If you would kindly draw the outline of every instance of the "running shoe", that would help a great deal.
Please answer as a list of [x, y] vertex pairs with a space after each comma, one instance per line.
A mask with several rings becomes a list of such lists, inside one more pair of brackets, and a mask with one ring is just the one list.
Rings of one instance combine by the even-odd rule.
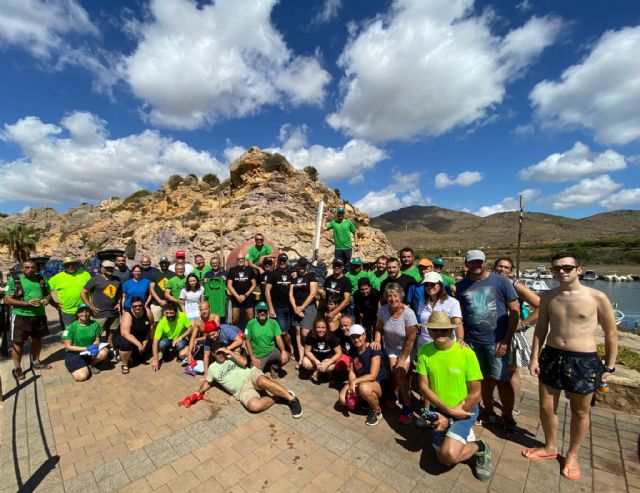
[[301, 404], [299, 400], [291, 390], [288, 390], [289, 394], [292, 395], [293, 399], [287, 402], [290, 409], [292, 417], [297, 419], [302, 416], [303, 412]]
[[398, 419], [398, 422], [402, 424], [409, 424], [412, 422], [413, 412], [410, 406], [403, 406], [402, 412], [401, 413]]
[[382, 413], [379, 407], [377, 410], [373, 409], [371, 409], [365, 421], [365, 424], [370, 426], [374, 426], [378, 424], [378, 423], [382, 418]]
[[493, 474], [491, 459], [491, 451], [488, 443], [480, 439], [475, 442], [478, 446], [478, 451], [475, 455], [475, 469], [476, 475], [479, 480], [484, 482], [488, 481], [492, 478]]

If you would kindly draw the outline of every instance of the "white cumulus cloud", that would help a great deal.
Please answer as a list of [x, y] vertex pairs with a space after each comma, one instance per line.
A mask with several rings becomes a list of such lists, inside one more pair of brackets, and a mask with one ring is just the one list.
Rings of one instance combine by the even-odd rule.
[[389, 211], [394, 210], [413, 205], [427, 204], [431, 202], [429, 198], [425, 198], [417, 186], [420, 174], [418, 171], [410, 174], [395, 173], [391, 184], [381, 190], [369, 192], [354, 204], [356, 208], [363, 210], [373, 217], [377, 216]]
[[328, 116], [327, 121], [333, 127], [354, 136], [379, 141], [410, 138], [421, 135], [437, 136], [459, 126], [463, 126], [484, 118], [488, 112], [503, 100], [508, 82], [521, 76], [526, 68], [544, 48], [555, 42], [563, 23], [556, 17], [534, 17], [502, 38], [492, 33], [490, 24], [492, 16], [488, 11], [480, 15], [473, 14], [473, 0], [432, 0], [395, 0], [388, 13], [369, 22], [360, 29], [352, 29], [350, 38], [338, 61], [345, 74], [341, 82], [343, 98], [336, 112]]
[[270, 20], [271, 11], [278, 0], [258, 0], [247, 2], [221, 0], [199, 6], [188, 0], [152, 0], [150, 4], [150, 19], [137, 25], [138, 44], [133, 53], [124, 59], [121, 66], [121, 73], [135, 95], [145, 102], [145, 110], [153, 123], [170, 127], [192, 129], [223, 119], [242, 117], [258, 113], [264, 105], [276, 105], [287, 102], [293, 105], [308, 104], [318, 105], [322, 102], [330, 75], [320, 65], [319, 56], [295, 56]]
[[530, 94], [530, 99], [539, 118], [548, 125], [560, 127], [585, 127], [593, 132], [599, 142], [607, 144], [625, 144], [640, 139], [640, 67], [637, 54], [640, 53], [640, 26], [607, 32], [600, 38], [583, 61], [566, 69], [558, 81], [545, 80], [537, 84]]
[[[485, 217], [495, 213], [505, 212], [519, 210], [520, 204], [519, 197], [508, 196], [503, 199], [503, 200], [495, 204], [480, 207], [478, 210], [472, 213], [478, 216]], [[521, 191], [519, 195], [522, 195], [525, 202], [525, 207], [527, 202], [537, 197], [540, 193], [540, 191], [536, 189], [528, 189]]]
[[312, 20], [312, 24], [321, 24], [329, 22], [337, 17], [342, 6], [342, 0], [325, 0], [320, 11], [314, 16]]
[[632, 206], [636, 206], [640, 204], [640, 188], [636, 188], [632, 189], [624, 189], [606, 198], [599, 202], [600, 205], [606, 208], [613, 209], [623, 209]]
[[435, 177], [434, 182], [436, 188], [443, 188], [454, 185], [465, 186], [469, 186], [479, 182], [484, 178], [482, 172], [466, 171], [458, 174], [455, 178], [450, 178], [445, 172], [438, 173]]
[[573, 180], [589, 175], [609, 172], [627, 168], [624, 156], [612, 150], [607, 150], [599, 154], [592, 152], [587, 145], [577, 141], [571, 149], [563, 153], [554, 153], [538, 163], [519, 171], [520, 179], [542, 182]]
[[603, 175], [594, 179], [586, 178], [554, 195], [552, 207], [557, 210], [568, 209], [568, 208], [586, 206], [592, 205], [600, 201], [605, 199], [614, 192], [622, 187], [622, 185], [613, 181], [608, 175]]
[[222, 177], [228, 176], [228, 168], [220, 163], [207, 152], [197, 151], [183, 142], [162, 136], [159, 132], [150, 130], [116, 139], [110, 139], [106, 130], [106, 123], [95, 115], [85, 112], [76, 112], [68, 115], [57, 125], [43, 122], [35, 116], [25, 117], [12, 124], [5, 124], [0, 137], [3, 141], [17, 144], [22, 151], [23, 156], [13, 162], [0, 162], [0, 202], [23, 201], [33, 205], [48, 205], [65, 202], [95, 201], [111, 196], [124, 197], [145, 186], [161, 184], [169, 175], [194, 173], [200, 176], [206, 173], [214, 173]]

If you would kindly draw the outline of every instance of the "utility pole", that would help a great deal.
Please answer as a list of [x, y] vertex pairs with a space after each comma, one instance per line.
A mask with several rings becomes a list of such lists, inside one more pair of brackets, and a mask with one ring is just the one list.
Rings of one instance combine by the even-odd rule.
[[520, 274], [520, 256], [522, 233], [523, 222], [524, 204], [524, 198], [522, 194], [519, 197], [520, 204], [519, 215], [519, 225], [517, 246], [516, 259], [516, 278], [518, 278]]

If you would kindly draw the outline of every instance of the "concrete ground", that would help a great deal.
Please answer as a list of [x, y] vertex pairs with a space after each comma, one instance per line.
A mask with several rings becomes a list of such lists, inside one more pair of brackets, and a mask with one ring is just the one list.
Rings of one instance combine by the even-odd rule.
[[[344, 415], [337, 405], [337, 390], [298, 379], [292, 367], [282, 383], [299, 396], [305, 412], [300, 419], [292, 420], [288, 407], [280, 403], [261, 415], [248, 414], [237, 401], [215, 388], [208, 392], [205, 400], [190, 408], [178, 407], [177, 402], [197, 388], [200, 377], [185, 376], [176, 362], [165, 364], [159, 373], [153, 374], [150, 366], [132, 367], [129, 375], [121, 375], [119, 366], [96, 375], [84, 383], [74, 383], [64, 367], [62, 344], [52, 335], [44, 352], [54, 369], [27, 373], [27, 379], [17, 386], [10, 375], [11, 360], [0, 362], [3, 395], [0, 446], [0, 492], [31, 492], [156, 491], [177, 492], [195, 490], [234, 492], [340, 491], [345, 492], [480, 491], [546, 493], [584, 491], [640, 492], [640, 470], [639, 449], [640, 417], [594, 407], [590, 433], [581, 451], [582, 478], [575, 482], [560, 477], [561, 460], [530, 462], [519, 455], [523, 448], [539, 445], [543, 433], [538, 422], [536, 384], [526, 376], [520, 398], [519, 438], [512, 441], [505, 440], [500, 427], [475, 427], [475, 434], [490, 443], [495, 474], [490, 483], [476, 481], [468, 464], [447, 468], [438, 465], [430, 446], [430, 430], [396, 423], [400, 410], [385, 411], [384, 420], [374, 427], [364, 425], [365, 414]], [[561, 450], [567, 448], [569, 427], [568, 403], [563, 399], [559, 409]]]

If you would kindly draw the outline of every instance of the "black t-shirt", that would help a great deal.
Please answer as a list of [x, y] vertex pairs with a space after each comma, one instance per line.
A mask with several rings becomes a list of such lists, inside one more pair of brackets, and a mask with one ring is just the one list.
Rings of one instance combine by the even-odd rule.
[[[162, 301], [165, 299], [165, 288], [166, 290], [168, 280], [176, 276], [175, 272], [169, 271], [163, 272], [159, 270], [153, 274], [150, 280], [151, 282], [155, 283], [154, 291]], [[155, 300], [155, 298], [152, 299], [152, 304], [156, 305], [158, 304]]]
[[369, 374], [371, 371], [371, 362], [374, 356], [380, 356], [380, 365], [376, 381], [380, 382], [386, 378], [386, 372], [382, 356], [382, 351], [378, 350], [373, 350], [369, 345], [362, 354], [358, 354], [358, 349], [353, 345], [349, 354], [352, 359], [356, 376], [358, 377]]
[[310, 289], [312, 282], [317, 282], [317, 278], [315, 273], [310, 272], [306, 272], [302, 277], [298, 276], [295, 280], [292, 280], [293, 290], [293, 296], [297, 306], [302, 305], [309, 295], [311, 290]]
[[351, 342], [351, 338], [347, 335], [345, 335], [343, 331], [339, 327], [334, 333], [337, 337], [339, 341], [342, 350], [344, 354], [349, 354], [353, 346]]
[[408, 297], [409, 287], [416, 283], [415, 279], [411, 276], [405, 274], [401, 274], [398, 278], [393, 279], [388, 277], [381, 283], [380, 289], [380, 293], [384, 293], [386, 286], [390, 283], [396, 283], [400, 285], [404, 291], [404, 297], [403, 301], [405, 304], [408, 303]]
[[380, 298], [380, 294], [376, 289], [371, 288], [369, 295], [365, 297], [358, 289], [355, 293], [354, 296], [355, 309], [357, 314], [362, 313], [365, 320], [375, 322], [377, 318], [378, 304]]
[[235, 266], [230, 269], [228, 280], [231, 280], [233, 288], [238, 295], [245, 295], [250, 288], [251, 284], [251, 280], [257, 279], [254, 269], [246, 266], [244, 267]]
[[304, 344], [311, 346], [312, 354], [320, 361], [332, 357], [335, 353], [335, 348], [341, 345], [333, 333], [329, 332], [323, 337], [315, 336], [312, 331], [307, 337]]
[[144, 279], [148, 279], [151, 281], [154, 274], [160, 271], [155, 267], [149, 267], [149, 269], [147, 269], [141, 268], [141, 277]]
[[271, 273], [272, 272], [266, 272], [266, 271], [258, 275], [258, 280], [260, 288], [261, 294], [260, 298], [261, 300], [266, 302], [266, 297], [265, 293], [266, 285], [268, 278]]
[[269, 273], [267, 280], [267, 285], [271, 285], [271, 289], [270, 291], [272, 303], [274, 308], [290, 308], [289, 295], [289, 287], [292, 281], [291, 274], [289, 270], [284, 271], [276, 270]]
[[352, 285], [348, 278], [344, 276], [338, 279], [331, 275], [326, 278], [324, 285], [325, 293], [327, 298], [332, 295], [338, 296], [339, 302], [343, 302], [345, 292], [351, 293]]

